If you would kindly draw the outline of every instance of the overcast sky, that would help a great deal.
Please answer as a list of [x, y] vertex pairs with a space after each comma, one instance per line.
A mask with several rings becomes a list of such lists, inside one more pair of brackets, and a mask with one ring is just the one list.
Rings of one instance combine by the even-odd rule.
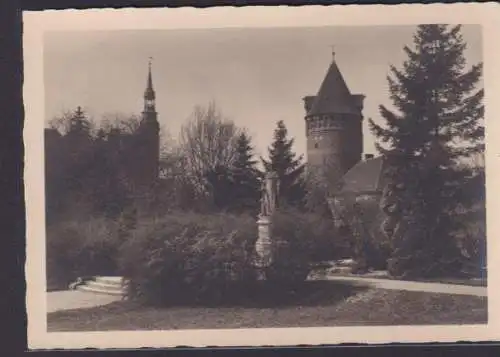
[[[160, 125], [176, 138], [182, 124], [190, 115], [195, 105], [205, 105], [213, 99], [226, 116], [248, 129], [253, 138], [257, 154], [266, 154], [277, 120], [283, 120], [296, 141], [295, 149], [299, 153], [305, 152], [305, 140], [303, 96], [316, 94], [332, 59], [331, 46], [335, 46], [336, 60], [352, 94], [361, 93], [366, 95], [364, 117], [379, 120], [378, 104], [389, 105], [386, 78], [390, 64], [400, 66], [405, 59], [402, 46], [411, 44], [415, 26], [371, 26], [367, 27], [335, 27], [244, 29], [163, 30], [154, 31], [60, 32], [46, 35], [44, 49], [45, 113], [47, 120], [80, 105], [97, 118], [109, 113], [139, 114], [143, 105], [142, 98], [146, 83], [148, 57], [153, 57], [153, 79], [156, 92]], [[469, 65], [482, 61], [481, 30], [479, 26], [463, 26], [463, 35], [468, 45], [466, 56]], [[364, 132], [365, 153], [374, 153], [374, 140], [369, 131], [365, 119]]]

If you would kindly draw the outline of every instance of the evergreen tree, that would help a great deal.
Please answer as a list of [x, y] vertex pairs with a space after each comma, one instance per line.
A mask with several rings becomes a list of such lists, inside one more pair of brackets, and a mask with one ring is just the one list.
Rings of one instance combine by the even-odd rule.
[[229, 166], [218, 165], [212, 169], [207, 170], [205, 174], [206, 179], [209, 185], [210, 194], [213, 206], [216, 210], [221, 211], [230, 210], [234, 200], [234, 184], [232, 172]]
[[371, 130], [379, 140], [378, 149], [388, 158], [389, 168], [387, 172], [389, 181], [388, 192], [390, 223], [387, 230], [393, 241], [394, 252], [388, 268], [395, 276], [408, 276], [413, 275], [428, 276], [455, 273], [460, 269], [461, 264], [454, 234], [461, 228], [458, 213], [470, 204], [461, 190], [462, 185], [473, 177], [473, 170], [465, 170], [460, 162], [484, 150], [484, 129], [482, 123], [484, 109], [482, 103], [483, 89], [476, 89], [482, 70], [482, 63], [467, 69], [464, 54], [466, 46], [460, 33], [460, 26], [434, 25], [420, 25], [415, 35], [413, 48], [406, 46], [404, 50], [408, 57], [401, 70], [391, 67], [392, 76], [388, 77], [390, 95], [397, 112], [380, 105], [380, 112], [385, 121], [385, 125], [378, 125], [370, 120]]
[[239, 136], [236, 145], [236, 153], [232, 168], [233, 190], [233, 209], [240, 212], [243, 211], [249, 211], [256, 214], [259, 206], [260, 192], [260, 182], [261, 174], [256, 167], [257, 161], [253, 159], [253, 149], [251, 145], [251, 138], [243, 131]]
[[305, 184], [302, 176], [303, 176], [305, 166], [302, 162], [302, 156], [298, 156], [291, 150], [294, 142], [293, 138], [288, 140], [288, 133], [285, 125], [283, 121], [279, 121], [274, 132], [274, 140], [271, 146], [268, 150], [269, 154], [269, 161], [261, 158], [263, 164], [266, 172], [274, 172], [277, 174], [279, 186], [279, 200], [278, 204], [284, 204], [294, 206], [302, 206], [305, 195]]
[[89, 199], [91, 191], [89, 185], [89, 172], [93, 163], [93, 139], [91, 135], [91, 123], [85, 112], [78, 107], [76, 111], [64, 119], [68, 123], [64, 124], [67, 130], [64, 134], [60, 143], [60, 148], [64, 153], [64, 169], [63, 169], [65, 185], [67, 189], [67, 200], [73, 202], [75, 207], [92, 205]]

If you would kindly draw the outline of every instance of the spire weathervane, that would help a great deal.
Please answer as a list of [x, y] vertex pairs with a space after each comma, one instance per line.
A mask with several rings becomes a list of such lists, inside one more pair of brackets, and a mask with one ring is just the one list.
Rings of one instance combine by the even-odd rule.
[[335, 47], [336, 46], [332, 45], [330, 46], [332, 51], [332, 56], [334, 60], [335, 58]]

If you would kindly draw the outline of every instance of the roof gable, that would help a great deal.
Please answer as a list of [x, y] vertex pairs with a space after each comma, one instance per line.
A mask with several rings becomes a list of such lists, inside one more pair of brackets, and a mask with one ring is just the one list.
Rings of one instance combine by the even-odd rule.
[[308, 115], [317, 115], [334, 113], [343, 114], [359, 114], [359, 110], [356, 106], [352, 96], [338, 67], [336, 62], [333, 60], [321, 85], [317, 95], [314, 100]]
[[378, 157], [358, 162], [355, 166], [346, 173], [343, 178], [344, 184], [342, 191], [345, 192], [354, 192], [358, 193], [365, 192], [374, 192], [381, 191], [385, 185], [384, 174], [386, 166], [386, 161], [382, 155]]

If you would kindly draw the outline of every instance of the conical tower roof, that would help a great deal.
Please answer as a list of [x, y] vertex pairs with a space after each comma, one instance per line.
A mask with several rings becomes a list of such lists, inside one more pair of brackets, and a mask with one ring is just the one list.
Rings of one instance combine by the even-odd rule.
[[359, 109], [355, 106], [353, 98], [337, 65], [334, 54], [333, 56], [332, 62], [316, 96], [307, 115], [339, 114], [359, 114]]

